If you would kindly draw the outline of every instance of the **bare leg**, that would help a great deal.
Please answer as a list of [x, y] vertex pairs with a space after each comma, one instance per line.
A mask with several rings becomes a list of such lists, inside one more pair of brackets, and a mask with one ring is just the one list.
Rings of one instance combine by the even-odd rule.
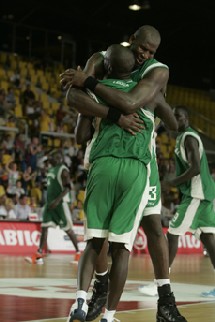
[[168, 231], [167, 236], [169, 247], [169, 266], [170, 268], [174, 260], [177, 253], [178, 247], [178, 240], [179, 236], [177, 235], [170, 234]]
[[48, 228], [46, 227], [42, 227], [42, 231], [41, 233], [39, 246], [38, 251], [39, 253], [43, 253], [42, 252], [47, 242], [48, 230]]
[[73, 230], [71, 229], [67, 231], [66, 232], [73, 244], [76, 250], [76, 252], [79, 252], [79, 250], [77, 238]]
[[95, 273], [95, 280], [93, 286], [93, 293], [88, 303], [88, 312], [86, 317], [86, 321], [91, 321], [96, 319], [100, 314], [107, 301], [108, 289], [108, 280], [109, 276], [108, 269], [108, 255], [107, 257], [109, 245], [107, 238], [103, 244], [100, 254], [99, 254], [96, 262]]
[[108, 255], [107, 257], [109, 245], [107, 238], [104, 243], [101, 251], [97, 259], [96, 265], [95, 269], [96, 273], [102, 273], [107, 271], [108, 269]]
[[200, 238], [202, 242], [206, 248], [210, 258], [212, 264], [215, 270], [215, 235], [211, 233], [201, 233]]
[[143, 217], [141, 224], [141, 225], [147, 237], [148, 245], [148, 249], [153, 263], [155, 278], [158, 279], [168, 279], [169, 277], [169, 260], [168, 245], [167, 240], [163, 232], [161, 222], [160, 215], [152, 215]]
[[112, 258], [112, 264], [110, 272], [110, 276], [109, 291], [107, 307], [108, 311], [116, 310], [116, 308], [118, 304], [121, 297], [126, 280], [127, 276], [128, 268], [128, 261], [130, 253], [129, 251], [125, 249], [123, 244], [119, 243], [113, 243], [111, 252]]
[[78, 290], [83, 290], [87, 292], [89, 288], [93, 275], [95, 266], [98, 256], [100, 253], [105, 239], [99, 238], [92, 238], [94, 239], [88, 241], [87, 245], [80, 259], [78, 266]]

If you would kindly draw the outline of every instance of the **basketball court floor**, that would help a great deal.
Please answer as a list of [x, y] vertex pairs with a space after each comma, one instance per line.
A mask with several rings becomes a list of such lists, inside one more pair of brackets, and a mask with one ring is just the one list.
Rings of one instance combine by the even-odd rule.
[[[51, 322], [66, 322], [70, 308], [75, 299], [76, 287], [77, 263], [71, 262], [74, 255], [58, 255], [50, 254], [45, 259], [44, 265], [33, 265], [26, 263], [23, 256], [0, 255], [0, 322], [43, 322], [47, 321]], [[201, 292], [208, 291], [215, 287], [215, 274], [209, 259], [200, 254], [194, 254], [184, 255], [178, 254], [171, 271], [171, 280], [172, 286], [180, 312], [186, 317], [188, 322], [215, 322], [215, 298], [205, 298], [200, 296]], [[122, 322], [156, 322], [156, 309], [157, 297], [146, 296], [139, 293], [138, 288], [141, 285], [146, 285], [153, 281], [153, 269], [149, 255], [143, 254], [130, 256], [128, 279], [115, 317]], [[95, 321], [100, 321], [98, 317]]]

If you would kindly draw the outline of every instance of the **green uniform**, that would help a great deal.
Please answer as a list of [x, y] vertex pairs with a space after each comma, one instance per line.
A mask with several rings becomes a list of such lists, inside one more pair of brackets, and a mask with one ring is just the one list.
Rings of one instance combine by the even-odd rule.
[[70, 197], [70, 193], [64, 196], [63, 200], [59, 203], [57, 207], [53, 209], [48, 209], [50, 203], [56, 199], [62, 192], [65, 189], [62, 184], [62, 174], [63, 170], [70, 171], [65, 165], [58, 165], [58, 166], [50, 168], [47, 175], [47, 201], [44, 208], [43, 213], [42, 227], [55, 227], [58, 225], [62, 229], [66, 231], [72, 228], [73, 224], [72, 222], [71, 213], [69, 207]]
[[[150, 165], [150, 169], [149, 186], [150, 184], [149, 192], [149, 196], [148, 203], [145, 209], [144, 208], [143, 216], [145, 216], [157, 214], [161, 214], [161, 192], [159, 175], [157, 162], [156, 155], [156, 147], [155, 138], [154, 136], [153, 143], [153, 153], [151, 161], [149, 167]], [[143, 65], [136, 70], [135, 69], [132, 73], [132, 79], [137, 82], [144, 78], [146, 74], [155, 68], [160, 67], [169, 69], [168, 68], [168, 66], [160, 62], [153, 58], [145, 61]]]
[[215, 213], [213, 207], [213, 201], [215, 198], [215, 184], [210, 174], [208, 163], [202, 142], [200, 137], [196, 131], [195, 132], [190, 126], [185, 132], [179, 135], [176, 140], [175, 152], [176, 168], [176, 175], [179, 176], [185, 172], [190, 167], [186, 156], [185, 145], [184, 143], [187, 136], [191, 136], [197, 139], [199, 148], [200, 160], [200, 174], [187, 181], [179, 186], [180, 191], [182, 194], [182, 200], [173, 219], [170, 222], [170, 226], [169, 230], [171, 234], [182, 235], [188, 231], [195, 232], [199, 236], [201, 232], [208, 233], [215, 233]]
[[[92, 142], [91, 147], [88, 151], [89, 159], [91, 165], [88, 176], [86, 191], [86, 196], [84, 206], [87, 224], [86, 235], [86, 240], [94, 237], [103, 238], [108, 237], [109, 241], [124, 243], [128, 250], [132, 249], [133, 244], [142, 214], [148, 199], [148, 171], [147, 166], [151, 160], [152, 152], [152, 141], [154, 126], [154, 116], [150, 111], [143, 109], [139, 109], [138, 113], [140, 118], [144, 121], [145, 129], [133, 136], [108, 120], [100, 120], [99, 128]], [[103, 81], [104, 84], [121, 90], [128, 91], [137, 84], [131, 81], [114, 80], [108, 79]]]
[[153, 148], [152, 157], [151, 161], [149, 165], [149, 174], [150, 172], [149, 179], [149, 195], [148, 202], [143, 212], [143, 216], [147, 216], [157, 214], [161, 214], [161, 191], [159, 175], [157, 162], [156, 153], [155, 133], [154, 132], [153, 143]]
[[[149, 186], [150, 184], [148, 203], [145, 208], [143, 212], [143, 216], [146, 216], [156, 214], [161, 214], [161, 192], [159, 175], [156, 156], [156, 152], [155, 137], [154, 137], [152, 142], [153, 146], [152, 149], [153, 151], [151, 161], [148, 166], [150, 175], [149, 180]], [[149, 59], [139, 68], [132, 73], [132, 78], [135, 82], [139, 82], [145, 75], [153, 69], [159, 67], [168, 68], [168, 66], [159, 62], [155, 58]], [[95, 117], [93, 125], [95, 130], [93, 138], [89, 144], [86, 149], [84, 163], [86, 169], [89, 169], [90, 165], [89, 158], [91, 148], [99, 132], [99, 128], [101, 119]], [[93, 93], [89, 91], [88, 93], [94, 100], [98, 101], [96, 97]], [[105, 51], [101, 53], [105, 56]], [[104, 148], [107, 149], [107, 147]]]
[[160, 67], [169, 69], [168, 68], [168, 66], [160, 62], [153, 58], [145, 61], [143, 65], [136, 70], [133, 71], [131, 76], [134, 81], [138, 82], [145, 77], [146, 74], [155, 68]]

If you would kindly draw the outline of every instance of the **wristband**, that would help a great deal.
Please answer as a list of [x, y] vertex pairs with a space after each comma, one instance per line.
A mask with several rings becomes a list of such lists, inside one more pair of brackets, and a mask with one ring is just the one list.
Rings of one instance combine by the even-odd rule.
[[84, 88], [87, 88], [91, 90], [92, 91], [94, 91], [95, 88], [98, 83], [98, 82], [94, 77], [90, 76], [89, 77], [88, 76], [84, 82]]
[[113, 122], [113, 123], [117, 123], [121, 115], [121, 112], [119, 110], [112, 107], [109, 107], [108, 113], [107, 115], [107, 119]]

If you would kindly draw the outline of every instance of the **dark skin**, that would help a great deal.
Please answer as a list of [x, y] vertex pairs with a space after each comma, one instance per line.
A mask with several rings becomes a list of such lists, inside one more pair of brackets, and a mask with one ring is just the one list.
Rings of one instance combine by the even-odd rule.
[[[189, 164], [189, 168], [181, 175], [176, 177], [167, 183], [173, 186], [178, 186], [181, 184], [185, 183], [194, 177], [200, 174], [200, 157], [198, 141], [192, 136], [187, 135], [185, 141], [185, 146], [186, 156]], [[210, 257], [213, 266], [215, 269], [215, 235], [211, 233], [207, 233], [201, 232], [200, 238], [202, 242], [207, 250]], [[178, 241], [179, 235], [174, 235], [168, 232], [167, 235], [169, 247], [169, 266], [171, 267], [177, 252], [178, 246]], [[185, 132], [188, 126], [189, 126], [189, 122], [187, 114], [180, 108], [176, 108], [174, 113], [178, 123], [178, 132]]]
[[[114, 90], [99, 84], [96, 87], [95, 93], [102, 97], [106, 101], [113, 106], [121, 110], [124, 115], [136, 112], [138, 108], [150, 101], [157, 95], [157, 100], [160, 94], [160, 101], [164, 99], [160, 92], [164, 93], [167, 85], [169, 74], [168, 69], [158, 67], [149, 72], [137, 85], [134, 89], [127, 93]], [[168, 249], [166, 239], [163, 233], [160, 218], [160, 214], [155, 214], [143, 219], [142, 224], [147, 235], [149, 248], [155, 270], [155, 278], [165, 279], [169, 278], [168, 261]], [[67, 94], [67, 101], [70, 107], [74, 106], [81, 113], [85, 115], [80, 118], [87, 123], [90, 119], [86, 119], [91, 115], [106, 118], [109, 107], [102, 106], [94, 102], [84, 93], [78, 89], [70, 87]], [[136, 64], [141, 65], [147, 59], [153, 57], [160, 42], [153, 42], [134, 35], [131, 38], [131, 44], [133, 41], [134, 46], [132, 45], [136, 51]], [[81, 71], [69, 70], [61, 75], [61, 83], [67, 87], [72, 86], [82, 87], [86, 78], [89, 74], [85, 74]], [[105, 247], [98, 257], [96, 269], [97, 272], [103, 272], [107, 270], [107, 264], [103, 265], [103, 263], [107, 263], [107, 246], [104, 242]], [[101, 62], [101, 54], [95, 54], [88, 62], [88, 66], [92, 66], [91, 71], [92, 75], [96, 75], [95, 71]], [[177, 126], [176, 121], [170, 108], [170, 113], [164, 113], [166, 124], [171, 130], [176, 130]], [[161, 117], [162, 104], [160, 104], [160, 109], [156, 109], [156, 115]], [[90, 128], [89, 126], [88, 139], [90, 136]], [[83, 142], [83, 136], [78, 142]], [[95, 62], [98, 57], [98, 64]], [[156, 104], [154, 103], [153, 110]], [[140, 45], [140, 39], [142, 42]], [[83, 133], [81, 130], [79, 133]]]
[[[107, 240], [100, 238], [93, 238], [93, 240], [88, 241], [87, 246], [82, 257], [79, 268], [78, 283], [78, 289], [83, 290], [88, 290], [94, 269], [95, 263], [97, 264], [96, 269], [102, 270], [103, 272], [107, 270]], [[117, 243], [112, 243], [111, 251], [112, 263], [109, 276], [110, 280], [109, 287], [108, 306], [108, 310], [115, 310], [121, 296], [125, 281], [127, 276], [129, 251], [125, 249], [123, 244]], [[166, 103], [162, 94], [158, 93], [157, 98], [146, 108], [154, 112], [155, 108], [159, 116], [166, 120], [166, 122], [172, 125], [172, 111], [168, 104]], [[81, 115], [79, 115], [76, 131], [77, 142], [80, 143], [90, 139], [92, 134], [92, 118]], [[111, 73], [107, 76], [115, 79], [115, 75], [110, 68]], [[86, 268], [88, 268], [88, 274], [86, 274]], [[123, 79], [122, 75], [119, 79]]]
[[[137, 109], [152, 101], [159, 92], [165, 93], [169, 76], [169, 72], [167, 68], [157, 67], [156, 68], [147, 73], [134, 89], [127, 93], [121, 92], [111, 88], [109, 88], [101, 84], [96, 85], [95, 94], [103, 98], [108, 104], [117, 108], [122, 111], [123, 114], [127, 115], [136, 112]], [[92, 104], [88, 98], [73, 88], [71, 86], [79, 87], [83, 87], [84, 82], [89, 75], [102, 79], [105, 72], [103, 56], [99, 53], [94, 53], [87, 62], [84, 71], [71, 69], [67, 70], [60, 75], [60, 82], [68, 90], [67, 95], [68, 106], [74, 107], [82, 114], [88, 116], [95, 116], [103, 118], [107, 118], [108, 107]], [[135, 64], [135, 68], [137, 68], [143, 64], [147, 59], [153, 58], [160, 43], [160, 36], [156, 30], [152, 27], [148, 29], [143, 26], [138, 31], [131, 35], [130, 39], [131, 49], [134, 54], [136, 60]], [[138, 126], [136, 118], [132, 117], [131, 118], [129, 126], [122, 128], [136, 132], [135, 131]], [[77, 105], [73, 105], [75, 101]]]
[[[70, 186], [70, 175], [68, 171], [64, 169], [61, 176], [63, 186], [65, 187], [64, 189], [58, 197], [51, 202], [48, 206], [49, 209], [55, 209], [59, 204], [62, 200], [65, 195], [70, 191], [69, 184]], [[47, 241], [48, 229], [48, 227], [42, 227], [42, 229], [39, 246], [38, 250], [41, 254], [44, 248]], [[47, 158], [53, 167], [63, 163], [63, 159], [61, 154], [60, 153], [56, 153], [56, 154], [51, 155]], [[73, 244], [77, 252], [78, 251], [79, 251], [77, 239], [75, 234], [73, 230], [69, 229], [70, 230], [65, 231], [69, 237]]]

